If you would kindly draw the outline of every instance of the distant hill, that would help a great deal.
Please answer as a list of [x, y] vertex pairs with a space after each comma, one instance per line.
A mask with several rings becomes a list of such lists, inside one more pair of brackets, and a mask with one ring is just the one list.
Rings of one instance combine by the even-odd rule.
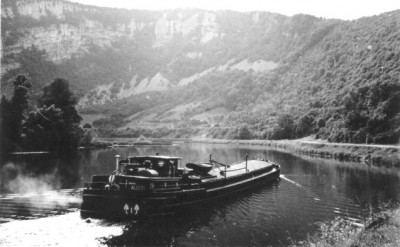
[[33, 83], [32, 96], [37, 97], [45, 85], [58, 77], [66, 78], [80, 99], [81, 112], [90, 116], [103, 135], [126, 136], [179, 137], [200, 136], [220, 138], [266, 138], [271, 139], [296, 138], [314, 134], [318, 137], [340, 142], [353, 142], [398, 143], [400, 136], [400, 50], [400, 12], [396, 11], [353, 21], [329, 20], [306, 15], [285, 16], [266, 12], [205, 11], [196, 9], [160, 11], [128, 10], [96, 7], [59, 0], [2, 0], [2, 74], [1, 85], [3, 94], [10, 95], [12, 79], [19, 74], [27, 74]]

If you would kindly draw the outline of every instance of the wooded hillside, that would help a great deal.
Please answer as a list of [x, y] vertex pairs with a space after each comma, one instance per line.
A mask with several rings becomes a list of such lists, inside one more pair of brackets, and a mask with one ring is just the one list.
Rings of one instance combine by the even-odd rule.
[[[86, 100], [80, 109], [80, 113], [102, 115], [94, 124], [103, 135], [121, 136], [176, 137], [204, 136], [218, 138], [292, 139], [311, 135], [337, 142], [374, 143], [399, 143], [400, 132], [400, 10], [353, 21], [328, 20], [306, 15], [287, 16], [263, 12], [240, 13], [229, 11], [214, 12], [198, 10], [174, 10], [163, 12], [120, 10], [94, 7], [88, 12], [85, 6], [77, 4], [74, 10], [64, 11], [62, 16], [47, 15], [35, 20], [35, 27], [46, 33], [50, 27], [62, 33], [68, 28], [71, 37], [81, 40], [79, 48], [66, 36], [61, 50], [75, 52], [60, 54], [66, 58], [57, 61], [52, 58], [50, 50], [42, 49], [34, 44], [17, 52], [6, 52], [1, 63], [9, 68], [2, 74], [2, 89], [7, 91], [16, 75], [25, 74], [31, 79], [33, 98], [47, 84], [57, 77], [65, 78], [79, 97]], [[29, 36], [34, 27], [22, 21], [33, 17], [16, 14], [12, 17], [2, 18], [2, 38], [5, 49], [16, 49], [17, 45]], [[109, 32], [112, 39], [104, 43], [97, 42], [100, 31]], [[7, 5], [18, 11], [18, 6], [6, 1]], [[61, 1], [42, 0], [54, 4]], [[83, 35], [83, 26], [88, 31]]]

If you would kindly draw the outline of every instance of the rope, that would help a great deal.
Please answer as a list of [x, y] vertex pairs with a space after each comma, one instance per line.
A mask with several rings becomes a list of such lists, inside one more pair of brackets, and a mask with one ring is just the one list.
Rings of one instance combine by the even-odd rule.
[[238, 164], [242, 162], [242, 161], [246, 161], [246, 155], [248, 154], [245, 155], [239, 159], [239, 161], [232, 163], [230, 164], [233, 165]]
[[198, 163], [202, 160], [207, 157], [209, 157], [209, 154], [207, 154], [205, 155], [199, 159], [195, 162], [193, 163]]

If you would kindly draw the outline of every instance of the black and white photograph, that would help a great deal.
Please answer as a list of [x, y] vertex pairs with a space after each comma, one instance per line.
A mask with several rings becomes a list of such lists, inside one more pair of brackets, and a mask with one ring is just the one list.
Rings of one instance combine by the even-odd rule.
[[0, 163], [0, 246], [9, 247], [112, 247], [148, 246], [183, 247], [273, 247], [277, 246], [328, 247], [400, 246], [400, 0], [367, 1], [355, 0], [196, 0], [1, 0]]

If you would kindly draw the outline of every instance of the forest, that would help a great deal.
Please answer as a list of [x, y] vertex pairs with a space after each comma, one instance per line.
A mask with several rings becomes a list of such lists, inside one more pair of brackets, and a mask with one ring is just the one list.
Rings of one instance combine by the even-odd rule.
[[[2, 89], [8, 92], [15, 90], [14, 78], [25, 73], [33, 83], [29, 91], [33, 102], [24, 116], [29, 120], [33, 105], [47, 111], [56, 119], [57, 105], [52, 108], [50, 102], [44, 101], [42, 89], [54, 78], [65, 78], [78, 98], [88, 97], [94, 101], [78, 109], [82, 115], [89, 114], [102, 116], [92, 123], [102, 137], [197, 137], [239, 139], [293, 139], [311, 136], [333, 142], [372, 143], [399, 143], [400, 135], [400, 23], [400, 10], [351, 21], [331, 20], [305, 15], [286, 16], [270, 13], [241, 13], [230, 11], [213, 13], [219, 36], [203, 44], [200, 24], [185, 36], [181, 33], [172, 34], [170, 41], [160, 45], [155, 30], [155, 22], [163, 18], [173, 23], [195, 15], [200, 19], [210, 14], [196, 9], [184, 14], [179, 9], [163, 12], [130, 11], [104, 8], [96, 8], [91, 12], [79, 11], [65, 13], [63, 20], [51, 15], [36, 20], [33, 25], [41, 27], [67, 25], [76, 27], [83, 25], [81, 16], [101, 24], [106, 31], [134, 20], [143, 27], [134, 33], [125, 26], [125, 33], [111, 42], [109, 46], [101, 46], [85, 41], [84, 53], [74, 54], [68, 59], [56, 63], [48, 59], [46, 51], [33, 45], [16, 53], [10, 53], [2, 58], [2, 63], [19, 64], [2, 74]], [[118, 93], [130, 89], [128, 83], [137, 75], [137, 82], [145, 78], [151, 78], [159, 72], [169, 81], [169, 90], [148, 92], [121, 98]], [[31, 28], [27, 23], [28, 17], [11, 18], [2, 18], [2, 32], [11, 44], [17, 43], [25, 34], [19, 31]], [[253, 70], [217, 69], [229, 61], [239, 62], [245, 59], [251, 62], [262, 60], [276, 63], [277, 67], [270, 71], [258, 72]], [[214, 69], [185, 86], [177, 86], [180, 80], [207, 70]], [[109, 90], [98, 92], [94, 90], [98, 85], [111, 85]], [[31, 147], [29, 134], [24, 133], [24, 146]], [[201, 55], [191, 58], [186, 55], [191, 53]], [[198, 117], [220, 111], [210, 117]], [[78, 108], [78, 99], [73, 104]], [[13, 104], [10, 100], [3, 105]]]
[[32, 84], [27, 77], [23, 75], [18, 75], [14, 81], [14, 91], [13, 96], [9, 99], [4, 96], [1, 98], [0, 109], [0, 141], [1, 157], [5, 157], [8, 153], [22, 151], [47, 151], [76, 149], [80, 146], [89, 146], [96, 136], [96, 132], [90, 125], [86, 124], [82, 126], [79, 125], [82, 119], [75, 106], [78, 100], [69, 87], [69, 82], [61, 78], [57, 78], [51, 83], [45, 86], [39, 99], [34, 104], [30, 99], [30, 92]]
[[[206, 103], [225, 104], [225, 107], [231, 107], [233, 111], [226, 119], [224, 123], [231, 126], [248, 126], [255, 138], [270, 139], [288, 139], [299, 138], [313, 134], [320, 138], [335, 142], [372, 143], [398, 143], [400, 136], [400, 77], [399, 50], [400, 40], [398, 11], [375, 17], [361, 19], [354, 22], [343, 22], [332, 28], [316, 30], [300, 50], [302, 54], [296, 53], [288, 55], [287, 63], [268, 75], [261, 75], [254, 73], [239, 75], [216, 75], [199, 83], [199, 88], [207, 85], [214, 95]], [[232, 87], [215, 88], [215, 82], [223, 80]], [[222, 94], [224, 98], [223, 103], [217, 103]]]

